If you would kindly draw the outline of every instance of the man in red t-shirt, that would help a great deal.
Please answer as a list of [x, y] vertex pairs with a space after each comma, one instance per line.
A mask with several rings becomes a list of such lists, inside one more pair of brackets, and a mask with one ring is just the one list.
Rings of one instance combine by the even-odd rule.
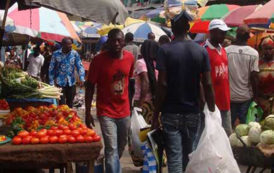
[[129, 129], [130, 127], [130, 107], [128, 91], [129, 78], [131, 78], [133, 74], [134, 64], [134, 58], [131, 53], [122, 49], [124, 45], [124, 36], [122, 31], [118, 29], [114, 29], [109, 32], [107, 43], [108, 49], [95, 57], [90, 66], [86, 88], [85, 105], [86, 103], [86, 123], [89, 128], [90, 124], [94, 125], [94, 120], [90, 113], [91, 103], [96, 85], [97, 91], [97, 113], [103, 135], [105, 147], [105, 165], [107, 173], [121, 173], [121, 168], [119, 160], [127, 143]]
[[227, 55], [225, 49], [221, 45], [225, 38], [226, 32], [231, 29], [221, 20], [219, 19], [215, 19], [210, 22], [209, 27], [210, 36], [203, 46], [207, 49], [209, 56], [211, 68], [211, 77], [213, 86], [215, 93], [215, 98], [216, 104], [219, 109], [221, 113], [222, 119], [222, 124], [227, 134], [230, 135], [232, 132], [231, 122], [230, 107], [230, 92], [229, 83], [228, 64]]

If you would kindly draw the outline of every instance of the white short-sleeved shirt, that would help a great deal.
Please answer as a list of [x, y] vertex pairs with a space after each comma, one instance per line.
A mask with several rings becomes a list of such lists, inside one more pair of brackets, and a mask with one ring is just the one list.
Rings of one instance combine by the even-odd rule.
[[246, 101], [252, 98], [253, 94], [250, 79], [251, 72], [259, 72], [258, 61], [259, 63], [259, 56], [257, 51], [251, 47], [247, 46], [231, 45], [226, 48], [227, 56], [228, 57], [230, 85], [231, 101], [234, 102], [241, 102]]
[[41, 66], [42, 67], [44, 63], [44, 59], [43, 55], [40, 54], [38, 57], [34, 57], [33, 53], [32, 55], [31, 53], [28, 58], [29, 63], [27, 71], [30, 76], [37, 77], [39, 78], [41, 70]]

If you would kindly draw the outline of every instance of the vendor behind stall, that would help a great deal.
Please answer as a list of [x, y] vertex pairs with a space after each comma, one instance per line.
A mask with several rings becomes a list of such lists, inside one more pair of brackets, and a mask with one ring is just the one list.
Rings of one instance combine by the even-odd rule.
[[258, 87], [259, 91], [259, 95], [257, 101], [264, 111], [264, 116], [267, 116], [274, 112], [274, 85], [274, 38], [272, 37], [267, 37], [262, 40], [261, 44], [262, 56], [259, 63], [259, 70], [260, 68], [259, 77], [259, 85]]
[[10, 51], [10, 53], [7, 58], [5, 64], [5, 66], [12, 67], [20, 69], [22, 68], [22, 63], [20, 58], [17, 54], [16, 51], [16, 47], [13, 47]]

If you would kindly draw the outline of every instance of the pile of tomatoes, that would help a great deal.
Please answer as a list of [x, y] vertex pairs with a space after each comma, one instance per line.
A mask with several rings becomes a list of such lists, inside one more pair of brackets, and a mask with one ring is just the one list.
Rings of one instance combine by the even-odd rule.
[[101, 137], [97, 135], [95, 131], [92, 129], [87, 128], [86, 126], [82, 124], [78, 127], [75, 126], [71, 124], [67, 126], [61, 125], [57, 126], [53, 126], [49, 129], [42, 129], [38, 131], [34, 131], [30, 132], [24, 130], [19, 132], [12, 140], [12, 143], [16, 145], [23, 144], [49, 144], [62, 143], [60, 144], [69, 143], [85, 143], [97, 142], [101, 140]]
[[0, 110], [9, 110], [9, 106], [8, 102], [4, 99], [1, 99], [0, 102]]

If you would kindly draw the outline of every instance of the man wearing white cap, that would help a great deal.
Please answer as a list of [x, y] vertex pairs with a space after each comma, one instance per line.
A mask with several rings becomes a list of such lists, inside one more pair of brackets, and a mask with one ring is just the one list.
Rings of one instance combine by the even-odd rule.
[[230, 107], [230, 91], [229, 84], [228, 65], [227, 54], [225, 50], [221, 45], [225, 38], [226, 32], [231, 29], [220, 19], [215, 19], [210, 22], [209, 27], [209, 31], [210, 35], [208, 40], [206, 40], [204, 46], [208, 52], [210, 61], [212, 82], [215, 93], [215, 98], [216, 104], [219, 109], [221, 113], [222, 119], [222, 124], [227, 134], [230, 135], [232, 132], [231, 122]]

